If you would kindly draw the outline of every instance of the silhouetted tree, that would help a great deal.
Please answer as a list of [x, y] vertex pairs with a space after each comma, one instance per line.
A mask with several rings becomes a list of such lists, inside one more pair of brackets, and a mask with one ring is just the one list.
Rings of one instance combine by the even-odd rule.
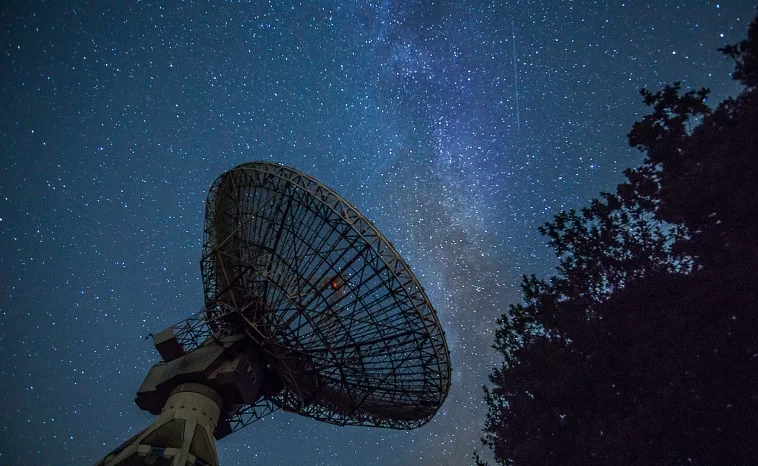
[[747, 40], [721, 50], [737, 62], [733, 77], [745, 86], [738, 97], [724, 101], [712, 112], [705, 103], [709, 91], [703, 89], [682, 93], [678, 82], [658, 92], [640, 91], [645, 102], [653, 112], [634, 125], [628, 141], [647, 155], [641, 167], [625, 171], [627, 179], [614, 194], [606, 193], [579, 212], [562, 212], [540, 229], [560, 259], [557, 275], [548, 280], [525, 276], [522, 286], [524, 302], [513, 306], [497, 323], [494, 348], [504, 356], [503, 365], [491, 373], [492, 388], [485, 390], [489, 411], [482, 440], [501, 465], [690, 464], [758, 464], [758, 294], [758, 17], [750, 24]]

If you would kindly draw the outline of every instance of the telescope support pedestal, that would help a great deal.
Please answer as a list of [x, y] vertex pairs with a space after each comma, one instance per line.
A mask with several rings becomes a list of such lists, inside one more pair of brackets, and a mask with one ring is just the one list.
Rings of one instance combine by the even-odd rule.
[[96, 466], [138, 466], [142, 465], [165, 466], [219, 466], [213, 433], [223, 402], [219, 394], [214, 390], [204, 385], [195, 383], [186, 383], [178, 386], [173, 390], [158, 418], [147, 428], [123, 444], [99, 462]]

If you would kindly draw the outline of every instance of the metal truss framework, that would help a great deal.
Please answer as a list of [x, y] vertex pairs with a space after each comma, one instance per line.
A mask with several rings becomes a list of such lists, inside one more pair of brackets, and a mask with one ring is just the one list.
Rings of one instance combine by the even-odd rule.
[[[184, 352], [189, 353], [197, 349], [204, 344], [211, 341], [214, 334], [213, 328], [219, 328], [224, 326], [224, 316], [208, 312], [205, 307], [189, 318], [172, 326], [174, 336]], [[222, 412], [214, 435], [218, 440], [280, 409], [278, 405], [265, 398], [261, 398], [255, 404], [238, 406], [232, 411]]]
[[211, 187], [207, 203], [204, 244], [201, 264], [206, 302], [205, 309], [175, 328], [177, 337], [189, 352], [213, 332], [245, 332], [259, 346], [268, 366], [281, 380], [281, 390], [267, 394], [255, 405], [245, 405], [229, 420], [233, 432], [277, 408], [339, 425], [366, 425], [400, 429], [415, 428], [429, 421], [446, 398], [450, 384], [451, 367], [444, 333], [423, 288], [394, 248], [363, 215], [331, 189], [297, 170], [271, 163], [259, 162], [240, 165], [217, 179]]

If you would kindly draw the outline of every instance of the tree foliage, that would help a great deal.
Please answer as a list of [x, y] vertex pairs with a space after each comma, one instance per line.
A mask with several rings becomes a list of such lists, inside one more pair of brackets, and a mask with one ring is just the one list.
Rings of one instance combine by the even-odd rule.
[[706, 104], [708, 89], [683, 92], [678, 82], [658, 92], [640, 91], [651, 113], [633, 125], [628, 142], [646, 154], [642, 166], [624, 171], [627, 181], [580, 211], [561, 212], [540, 229], [559, 258], [557, 275], [547, 280], [523, 277], [523, 303], [513, 305], [497, 322], [494, 347], [505, 360], [490, 376], [492, 388], [484, 388], [489, 411], [482, 440], [501, 465], [598, 464], [758, 464], [758, 331], [758, 93], [758, 18], [751, 23], [746, 40], [721, 50], [736, 62], [734, 77], [745, 87], [738, 97], [724, 101], [713, 112]]

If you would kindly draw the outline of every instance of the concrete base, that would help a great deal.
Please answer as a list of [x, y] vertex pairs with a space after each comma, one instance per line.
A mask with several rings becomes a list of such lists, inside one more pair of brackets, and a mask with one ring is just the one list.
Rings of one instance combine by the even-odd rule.
[[195, 383], [187, 383], [178, 386], [173, 390], [158, 418], [147, 428], [120, 446], [100, 461], [96, 466], [139, 466], [143, 465], [164, 466], [218, 466], [218, 460], [213, 432], [218, 420], [223, 401], [216, 391], [204, 385]]

